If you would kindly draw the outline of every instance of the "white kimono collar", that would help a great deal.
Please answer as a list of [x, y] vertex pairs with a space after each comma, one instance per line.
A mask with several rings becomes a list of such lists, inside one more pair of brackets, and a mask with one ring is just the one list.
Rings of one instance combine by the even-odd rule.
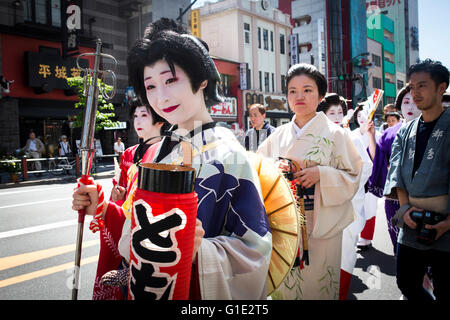
[[294, 115], [291, 121], [296, 134], [296, 138], [299, 139], [301, 136], [306, 130], [313, 122], [317, 117], [319, 113], [315, 113], [317, 114], [302, 127], [304, 128], [299, 128], [297, 124], [295, 123], [296, 115]]

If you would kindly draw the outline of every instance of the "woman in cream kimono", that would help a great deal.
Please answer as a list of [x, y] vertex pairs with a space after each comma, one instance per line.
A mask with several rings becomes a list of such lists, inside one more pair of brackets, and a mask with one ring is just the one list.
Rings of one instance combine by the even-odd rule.
[[[288, 102], [295, 115], [290, 123], [280, 126], [257, 150], [261, 155], [272, 158], [285, 157], [296, 161], [302, 166], [302, 170], [294, 174], [298, 184], [305, 188], [310, 200], [305, 203], [309, 248], [309, 265], [294, 267], [281, 285], [272, 295], [272, 299], [338, 299], [341, 262], [342, 233], [345, 228], [355, 220], [355, 213], [351, 201], [358, 189], [362, 165], [362, 160], [347, 131], [328, 120], [323, 112], [316, 113], [317, 106], [325, 95], [327, 88], [326, 79], [313, 65], [298, 64], [291, 67], [287, 74]], [[284, 165], [280, 162], [280, 168], [285, 169]]]

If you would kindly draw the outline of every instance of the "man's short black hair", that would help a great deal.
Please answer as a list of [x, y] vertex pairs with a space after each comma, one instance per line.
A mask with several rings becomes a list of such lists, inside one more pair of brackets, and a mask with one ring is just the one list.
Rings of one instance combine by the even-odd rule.
[[450, 77], [449, 70], [438, 61], [434, 61], [430, 59], [426, 59], [426, 60], [410, 66], [408, 73], [408, 80], [413, 73], [424, 72], [429, 73], [431, 78], [435, 83], [437, 87], [442, 83], [446, 83], [446, 90], [449, 85], [449, 79]]
[[289, 82], [296, 76], [305, 75], [314, 80], [318, 88], [319, 94], [320, 97], [324, 97], [327, 91], [327, 83], [326, 79], [322, 73], [313, 65], [308, 64], [304, 63], [300, 63], [292, 66], [287, 72], [286, 81], [286, 87], [289, 88]]

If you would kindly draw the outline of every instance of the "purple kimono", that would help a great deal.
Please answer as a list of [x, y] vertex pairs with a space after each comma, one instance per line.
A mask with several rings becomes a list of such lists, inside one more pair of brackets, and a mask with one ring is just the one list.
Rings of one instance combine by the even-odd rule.
[[[403, 123], [401, 122], [396, 125], [387, 129], [377, 143], [375, 154], [373, 161], [373, 168], [371, 177], [369, 179], [369, 192], [380, 198], [383, 197], [383, 192], [389, 167], [389, 161], [392, 149], [392, 145], [395, 139], [396, 135]], [[389, 232], [394, 249], [396, 253], [397, 242], [397, 238], [399, 230], [396, 226], [392, 225], [390, 221], [400, 207], [398, 200], [385, 198], [385, 210]]]

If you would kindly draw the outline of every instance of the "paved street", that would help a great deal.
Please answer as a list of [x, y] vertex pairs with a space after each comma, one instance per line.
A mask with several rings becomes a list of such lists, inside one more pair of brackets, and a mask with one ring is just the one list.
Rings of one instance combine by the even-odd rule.
[[[71, 193], [75, 183], [60, 183], [16, 188], [0, 189], [0, 300], [19, 299], [46, 299], [67, 300], [71, 299], [71, 272], [74, 262], [76, 234], [76, 213], [71, 210]], [[349, 299], [366, 300], [398, 300], [401, 295], [395, 283], [393, 250], [388, 236], [382, 201], [380, 199], [375, 230], [374, 249], [358, 255], [358, 259], [351, 285]], [[79, 290], [79, 300], [91, 299], [99, 247], [98, 234], [93, 234], [88, 228], [90, 220], [88, 216], [85, 223], [81, 273], [81, 286]], [[104, 187], [105, 192], [108, 196], [112, 187], [110, 178], [98, 180]]]
[[378, 199], [376, 223], [374, 239], [372, 243], [374, 248], [362, 253], [358, 253], [358, 259], [353, 274], [348, 297], [349, 300], [399, 300], [401, 293], [396, 284], [395, 269], [395, 257], [393, 251], [393, 246], [388, 233], [388, 228], [384, 208], [384, 199]]
[[[71, 194], [75, 183], [65, 183], [5, 189], [0, 189], [0, 299], [71, 299], [71, 273], [74, 263], [74, 258], [77, 223], [77, 214], [71, 210]], [[79, 292], [79, 299], [91, 299], [99, 247], [98, 234], [93, 234], [88, 228], [91, 218], [87, 217], [85, 222], [83, 250], [82, 254], [81, 281]], [[105, 192], [109, 195], [111, 188], [111, 179], [100, 180], [104, 187]]]

